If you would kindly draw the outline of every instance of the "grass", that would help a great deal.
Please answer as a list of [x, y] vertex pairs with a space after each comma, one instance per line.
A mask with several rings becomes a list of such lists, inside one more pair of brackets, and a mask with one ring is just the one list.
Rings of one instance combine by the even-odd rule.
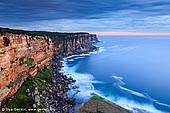
[[28, 65], [26, 66], [31, 66], [34, 60], [33, 58], [29, 58], [26, 62], [23, 63], [26, 64]]
[[103, 100], [105, 99], [100, 96], [96, 95], [94, 96], [93, 96], [89, 99], [92, 100]]
[[[29, 76], [22, 85], [21, 87], [15, 95], [13, 99], [9, 100], [4, 107], [9, 108], [23, 108], [28, 109], [33, 108], [33, 104], [35, 103], [34, 98], [34, 96], [28, 96], [26, 90], [29, 89], [30, 89], [30, 92], [34, 92], [36, 86], [38, 89], [41, 96], [43, 91], [47, 91], [49, 89], [46, 87], [50, 86], [50, 84], [52, 80], [53, 76], [52, 75], [52, 71], [46, 67], [42, 68], [44, 69], [38, 69], [38, 72], [37, 76], [33, 77]], [[45, 102], [44, 104], [45, 100], [42, 97], [40, 101], [40, 106], [36, 107], [41, 109], [45, 108]], [[23, 111], [17, 111], [17, 113], [22, 113]], [[30, 112], [26, 112], [24, 111], [24, 113], [28, 113]], [[4, 113], [8, 113], [7, 111]]]
[[8, 88], [9, 88], [13, 87], [14, 83], [12, 80], [8, 86]]
[[18, 59], [23, 62], [25, 58], [25, 56], [23, 56]]

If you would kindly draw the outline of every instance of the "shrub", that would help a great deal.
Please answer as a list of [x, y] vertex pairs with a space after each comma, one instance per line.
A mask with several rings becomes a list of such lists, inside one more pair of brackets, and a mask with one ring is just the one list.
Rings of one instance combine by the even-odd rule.
[[[50, 82], [51, 80], [52, 82], [52, 71], [46, 67], [45, 67], [42, 69], [38, 68], [38, 74], [34, 77], [29, 76], [24, 82], [21, 87], [16, 94], [12, 100], [8, 101], [5, 107], [10, 108], [24, 108], [28, 109], [29, 108], [33, 108], [33, 104], [35, 103], [34, 96], [31, 96], [27, 95], [26, 89], [30, 89], [30, 92], [34, 92], [36, 86], [38, 89], [40, 94], [42, 94], [43, 91], [47, 91], [49, 89], [47, 88]], [[44, 105], [45, 99], [44, 101], [42, 97], [40, 101], [40, 106], [37, 107], [40, 108], [44, 108], [45, 104]], [[11, 86], [13, 83], [14, 82], [11, 82]], [[17, 113], [21, 113], [23, 112], [19, 112]]]
[[8, 85], [8, 89], [9, 88], [13, 87], [14, 83], [13, 81], [9, 83], [11, 84]]
[[33, 58], [29, 58], [26, 62], [23, 63], [26, 64], [28, 65], [26, 66], [31, 66], [34, 60]]

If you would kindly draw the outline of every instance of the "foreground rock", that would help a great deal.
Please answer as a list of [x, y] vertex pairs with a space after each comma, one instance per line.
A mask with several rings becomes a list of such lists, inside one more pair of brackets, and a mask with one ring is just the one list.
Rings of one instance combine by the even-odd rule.
[[126, 109], [111, 102], [105, 99], [98, 96], [93, 96], [93, 97], [89, 99], [89, 100], [85, 102], [77, 109], [76, 113], [132, 113], [132, 112]]

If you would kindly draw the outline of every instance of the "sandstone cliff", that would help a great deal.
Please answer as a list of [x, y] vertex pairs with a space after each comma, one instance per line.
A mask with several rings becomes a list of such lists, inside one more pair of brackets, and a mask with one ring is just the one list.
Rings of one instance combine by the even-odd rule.
[[[50, 66], [50, 62], [53, 54], [59, 55], [66, 56], [74, 54], [79, 54], [82, 52], [87, 52], [94, 47], [92, 46], [93, 36], [90, 36], [89, 33], [72, 33], [64, 35], [59, 36], [55, 35], [58, 33], [52, 33], [52, 36], [46, 35], [43, 36], [39, 35], [31, 35], [30, 33], [26, 32], [19, 34], [14, 33], [10, 31], [11, 32], [2, 32], [1, 30], [0, 39], [0, 106], [2, 101], [14, 95], [28, 76], [35, 76], [37, 73], [37, 69], [42, 67], [46, 65], [46, 66]], [[50, 34], [49, 32], [46, 34]]]

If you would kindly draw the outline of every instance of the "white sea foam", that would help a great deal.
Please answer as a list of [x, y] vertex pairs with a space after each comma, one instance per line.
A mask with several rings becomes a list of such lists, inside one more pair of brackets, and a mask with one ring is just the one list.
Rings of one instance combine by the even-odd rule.
[[101, 53], [105, 51], [105, 48], [103, 47], [98, 47], [100, 48], [96, 51], [90, 52], [89, 56], [90, 55], [97, 54]]
[[[122, 86], [122, 85], [126, 84], [123, 82], [123, 77], [118, 76], [114, 75], [113, 77], [116, 81], [117, 80], [114, 84], [115, 85], [124, 91], [128, 92], [130, 94], [140, 97], [145, 98], [149, 100], [154, 103], [158, 104], [162, 106], [169, 107], [170, 109], [170, 105], [163, 103], [159, 102], [159, 101], [154, 99], [147, 94], [145, 94], [129, 89]], [[152, 106], [153, 108], [153, 105]]]
[[123, 82], [123, 77], [118, 76], [114, 75], [115, 76], [111, 76], [117, 81], [113, 84], [115, 85], [121, 89], [129, 93], [140, 97], [147, 98], [144, 94], [134, 91], [124, 87], [121, 86], [126, 84]]
[[119, 80], [123, 80], [123, 77], [118, 76], [114, 75], [113, 74], [113, 78]]
[[118, 77], [120, 76], [113, 75], [112, 77], [117, 81], [113, 84], [117, 86], [121, 85], [125, 85], [125, 83], [123, 81], [123, 77]]
[[70, 59], [76, 57], [89, 56], [90, 54], [91, 53], [87, 53], [85, 54], [75, 55], [69, 56], [63, 59]]
[[99, 47], [98, 53], [102, 53], [101, 52], [105, 51], [105, 48], [103, 47]]
[[162, 103], [157, 100], [157, 101], [154, 102], [158, 104], [160, 104], [158, 105], [169, 107], [170, 109], [170, 105], [163, 103]]
[[68, 68], [65, 64], [65, 72], [70, 74], [67, 76], [69, 76], [73, 77], [76, 81], [75, 85], [76, 85], [80, 86], [79, 90], [81, 91], [76, 95], [78, 98], [82, 98], [86, 99], [90, 97], [92, 93], [96, 93], [94, 91], [94, 86], [91, 84], [99, 81], [93, 81], [94, 77], [90, 74], [85, 74], [85, 73], [83, 74], [75, 72], [77, 68], [78, 65], [77, 65], [73, 67], [69, 67], [69, 70]]
[[[165, 113], [167, 112], [163, 112], [159, 110], [158, 110], [151, 104], [144, 104], [138, 103], [132, 100], [130, 100], [126, 98], [121, 97], [119, 98], [118, 99], [113, 96], [108, 96], [110, 97], [104, 97], [111, 101], [125, 108], [133, 111], [133, 113], [149, 113], [147, 112], [154, 113]], [[141, 112], [142, 111], [144, 112]]]
[[[78, 56], [72, 59], [76, 60], [79, 59], [86, 57], [84, 56]], [[87, 57], [89, 54], [86, 54]]]
[[115, 76], [111, 76], [117, 81], [113, 84], [115, 85], [121, 89], [133, 95], [139, 96], [140, 97], [147, 98], [144, 94], [137, 92], [127, 88], [126, 88], [122, 86], [126, 84], [123, 82], [123, 77], [118, 76], [114, 75]]
[[128, 92], [129, 93], [140, 97], [147, 98], [144, 94], [134, 91], [124, 87], [120, 86], [118, 87], [121, 88], [123, 90]]
[[114, 46], [109, 46], [108, 49], [116, 49], [120, 48], [121, 45], [112, 45]]
[[86, 56], [90, 56], [89, 55], [94, 53], [92, 52], [88, 52], [90, 53], [85, 53], [77, 55], [72, 55], [65, 58], [64, 59], [64, 60], [69, 59], [71, 59], [75, 57], [75, 58], [79, 58], [77, 57], [81, 58]]
[[70, 61], [76, 61], [73, 59], [69, 59], [71, 60], [67, 60]]
[[162, 103], [157, 100], [152, 98], [153, 97], [148, 96], [148, 97], [150, 100], [151, 101], [162, 106], [169, 107], [170, 109], [170, 105], [163, 103]]

